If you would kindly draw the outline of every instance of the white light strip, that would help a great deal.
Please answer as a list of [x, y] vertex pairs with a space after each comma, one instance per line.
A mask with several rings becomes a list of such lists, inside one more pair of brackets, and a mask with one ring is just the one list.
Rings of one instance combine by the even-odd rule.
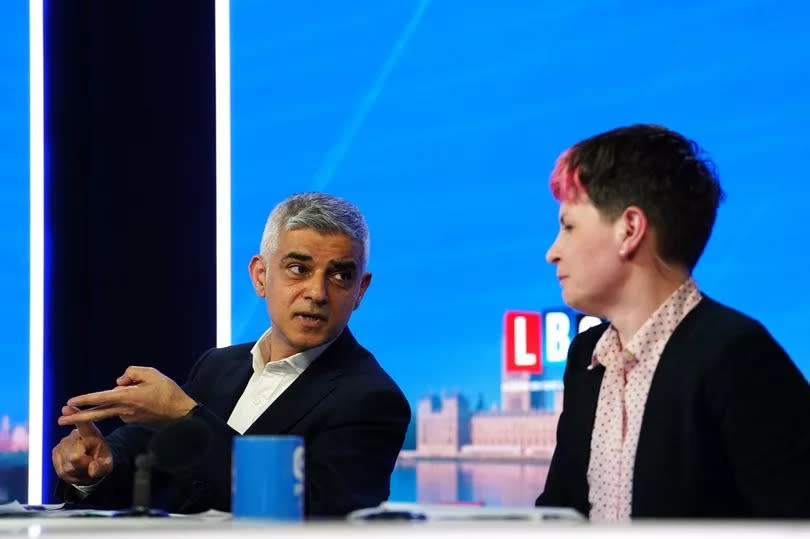
[[42, 504], [43, 386], [43, 361], [44, 281], [44, 94], [43, 27], [43, 0], [29, 0], [29, 81], [30, 139], [29, 143], [30, 161], [30, 217], [29, 232], [30, 236], [29, 273], [29, 403], [28, 504]]
[[229, 0], [215, 0], [215, 61], [216, 121], [216, 278], [217, 282], [216, 315], [216, 343], [218, 347], [231, 345], [231, 181], [230, 54], [230, 20], [229, 16], [230, 4]]

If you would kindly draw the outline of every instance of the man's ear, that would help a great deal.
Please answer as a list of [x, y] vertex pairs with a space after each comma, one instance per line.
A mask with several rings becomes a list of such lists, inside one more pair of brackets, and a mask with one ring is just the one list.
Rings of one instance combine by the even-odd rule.
[[248, 268], [252, 284], [256, 292], [259, 297], [266, 297], [265, 285], [266, 273], [266, 267], [263, 258], [259, 255], [254, 255], [251, 260]]
[[372, 278], [372, 273], [366, 273], [362, 276], [361, 280], [359, 292], [355, 303], [354, 310], [358, 308], [361, 302], [363, 297], [371, 282]]
[[618, 250], [618, 256], [623, 259], [631, 259], [637, 253], [642, 242], [647, 234], [649, 223], [646, 215], [642, 209], [636, 206], [629, 206], [623, 212], [616, 223], [616, 230]]

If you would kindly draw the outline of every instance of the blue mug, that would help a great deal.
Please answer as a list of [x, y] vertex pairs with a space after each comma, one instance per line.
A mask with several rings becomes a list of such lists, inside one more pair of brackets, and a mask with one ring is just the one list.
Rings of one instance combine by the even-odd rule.
[[233, 437], [232, 470], [232, 512], [235, 517], [248, 517], [269, 518], [283, 520], [300, 520], [303, 514], [304, 492], [304, 442], [301, 437], [289, 435], [251, 435]]

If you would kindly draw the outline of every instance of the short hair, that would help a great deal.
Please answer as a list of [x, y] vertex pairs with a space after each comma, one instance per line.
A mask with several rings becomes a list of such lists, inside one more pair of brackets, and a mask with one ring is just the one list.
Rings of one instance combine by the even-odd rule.
[[716, 217], [717, 209], [724, 196], [717, 177], [714, 164], [697, 144], [678, 133], [660, 126], [639, 124], [615, 129], [578, 142], [559, 156], [550, 178], [552, 194], [559, 201], [576, 201], [584, 192], [602, 215], [609, 219], [616, 219], [628, 206], [635, 205], [642, 209], [656, 232], [659, 255], [665, 262], [683, 264], [691, 271], [697, 263], [709, 239]]
[[267, 219], [260, 245], [260, 253], [265, 258], [272, 254], [278, 246], [279, 234], [283, 231], [309, 228], [325, 234], [343, 233], [363, 246], [363, 266], [367, 265], [369, 257], [370, 243], [368, 228], [365, 219], [357, 207], [348, 201], [333, 195], [317, 192], [307, 192], [291, 195], [276, 206]]

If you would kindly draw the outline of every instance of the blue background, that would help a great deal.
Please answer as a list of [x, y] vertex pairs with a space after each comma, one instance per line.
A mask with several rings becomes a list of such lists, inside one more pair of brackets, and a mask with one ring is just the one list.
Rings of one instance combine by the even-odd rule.
[[0, 209], [0, 317], [0, 341], [3, 345], [2, 376], [0, 383], [0, 416], [8, 415], [12, 425], [28, 423], [28, 377], [29, 355], [28, 347], [29, 303], [29, 64], [28, 1], [17, 0], [0, 5]]
[[246, 266], [257, 250], [267, 212], [293, 191], [326, 190], [357, 203], [370, 225], [372, 286], [350, 325], [360, 341], [374, 353], [414, 403], [429, 391], [459, 390], [475, 403], [481, 395], [486, 406], [499, 401], [502, 317], [506, 309], [540, 310], [561, 305], [558, 285], [543, 255], [557, 231], [557, 207], [548, 190], [547, 178], [557, 154], [578, 140], [614, 127], [639, 122], [664, 124], [698, 141], [715, 160], [727, 197], [707, 249], [695, 273], [703, 292], [763, 321], [808, 377], [810, 373], [810, 347], [806, 334], [810, 263], [806, 233], [808, 188], [805, 159], [810, 151], [806, 128], [810, 121], [807, 23], [810, 5], [800, 2], [770, 3], [762, 1], [653, 3], [580, 1], [549, 3], [512, 1], [275, 2], [236, 0], [231, 5], [232, 98], [233, 342], [256, 340], [268, 324], [266, 311], [250, 287]]

